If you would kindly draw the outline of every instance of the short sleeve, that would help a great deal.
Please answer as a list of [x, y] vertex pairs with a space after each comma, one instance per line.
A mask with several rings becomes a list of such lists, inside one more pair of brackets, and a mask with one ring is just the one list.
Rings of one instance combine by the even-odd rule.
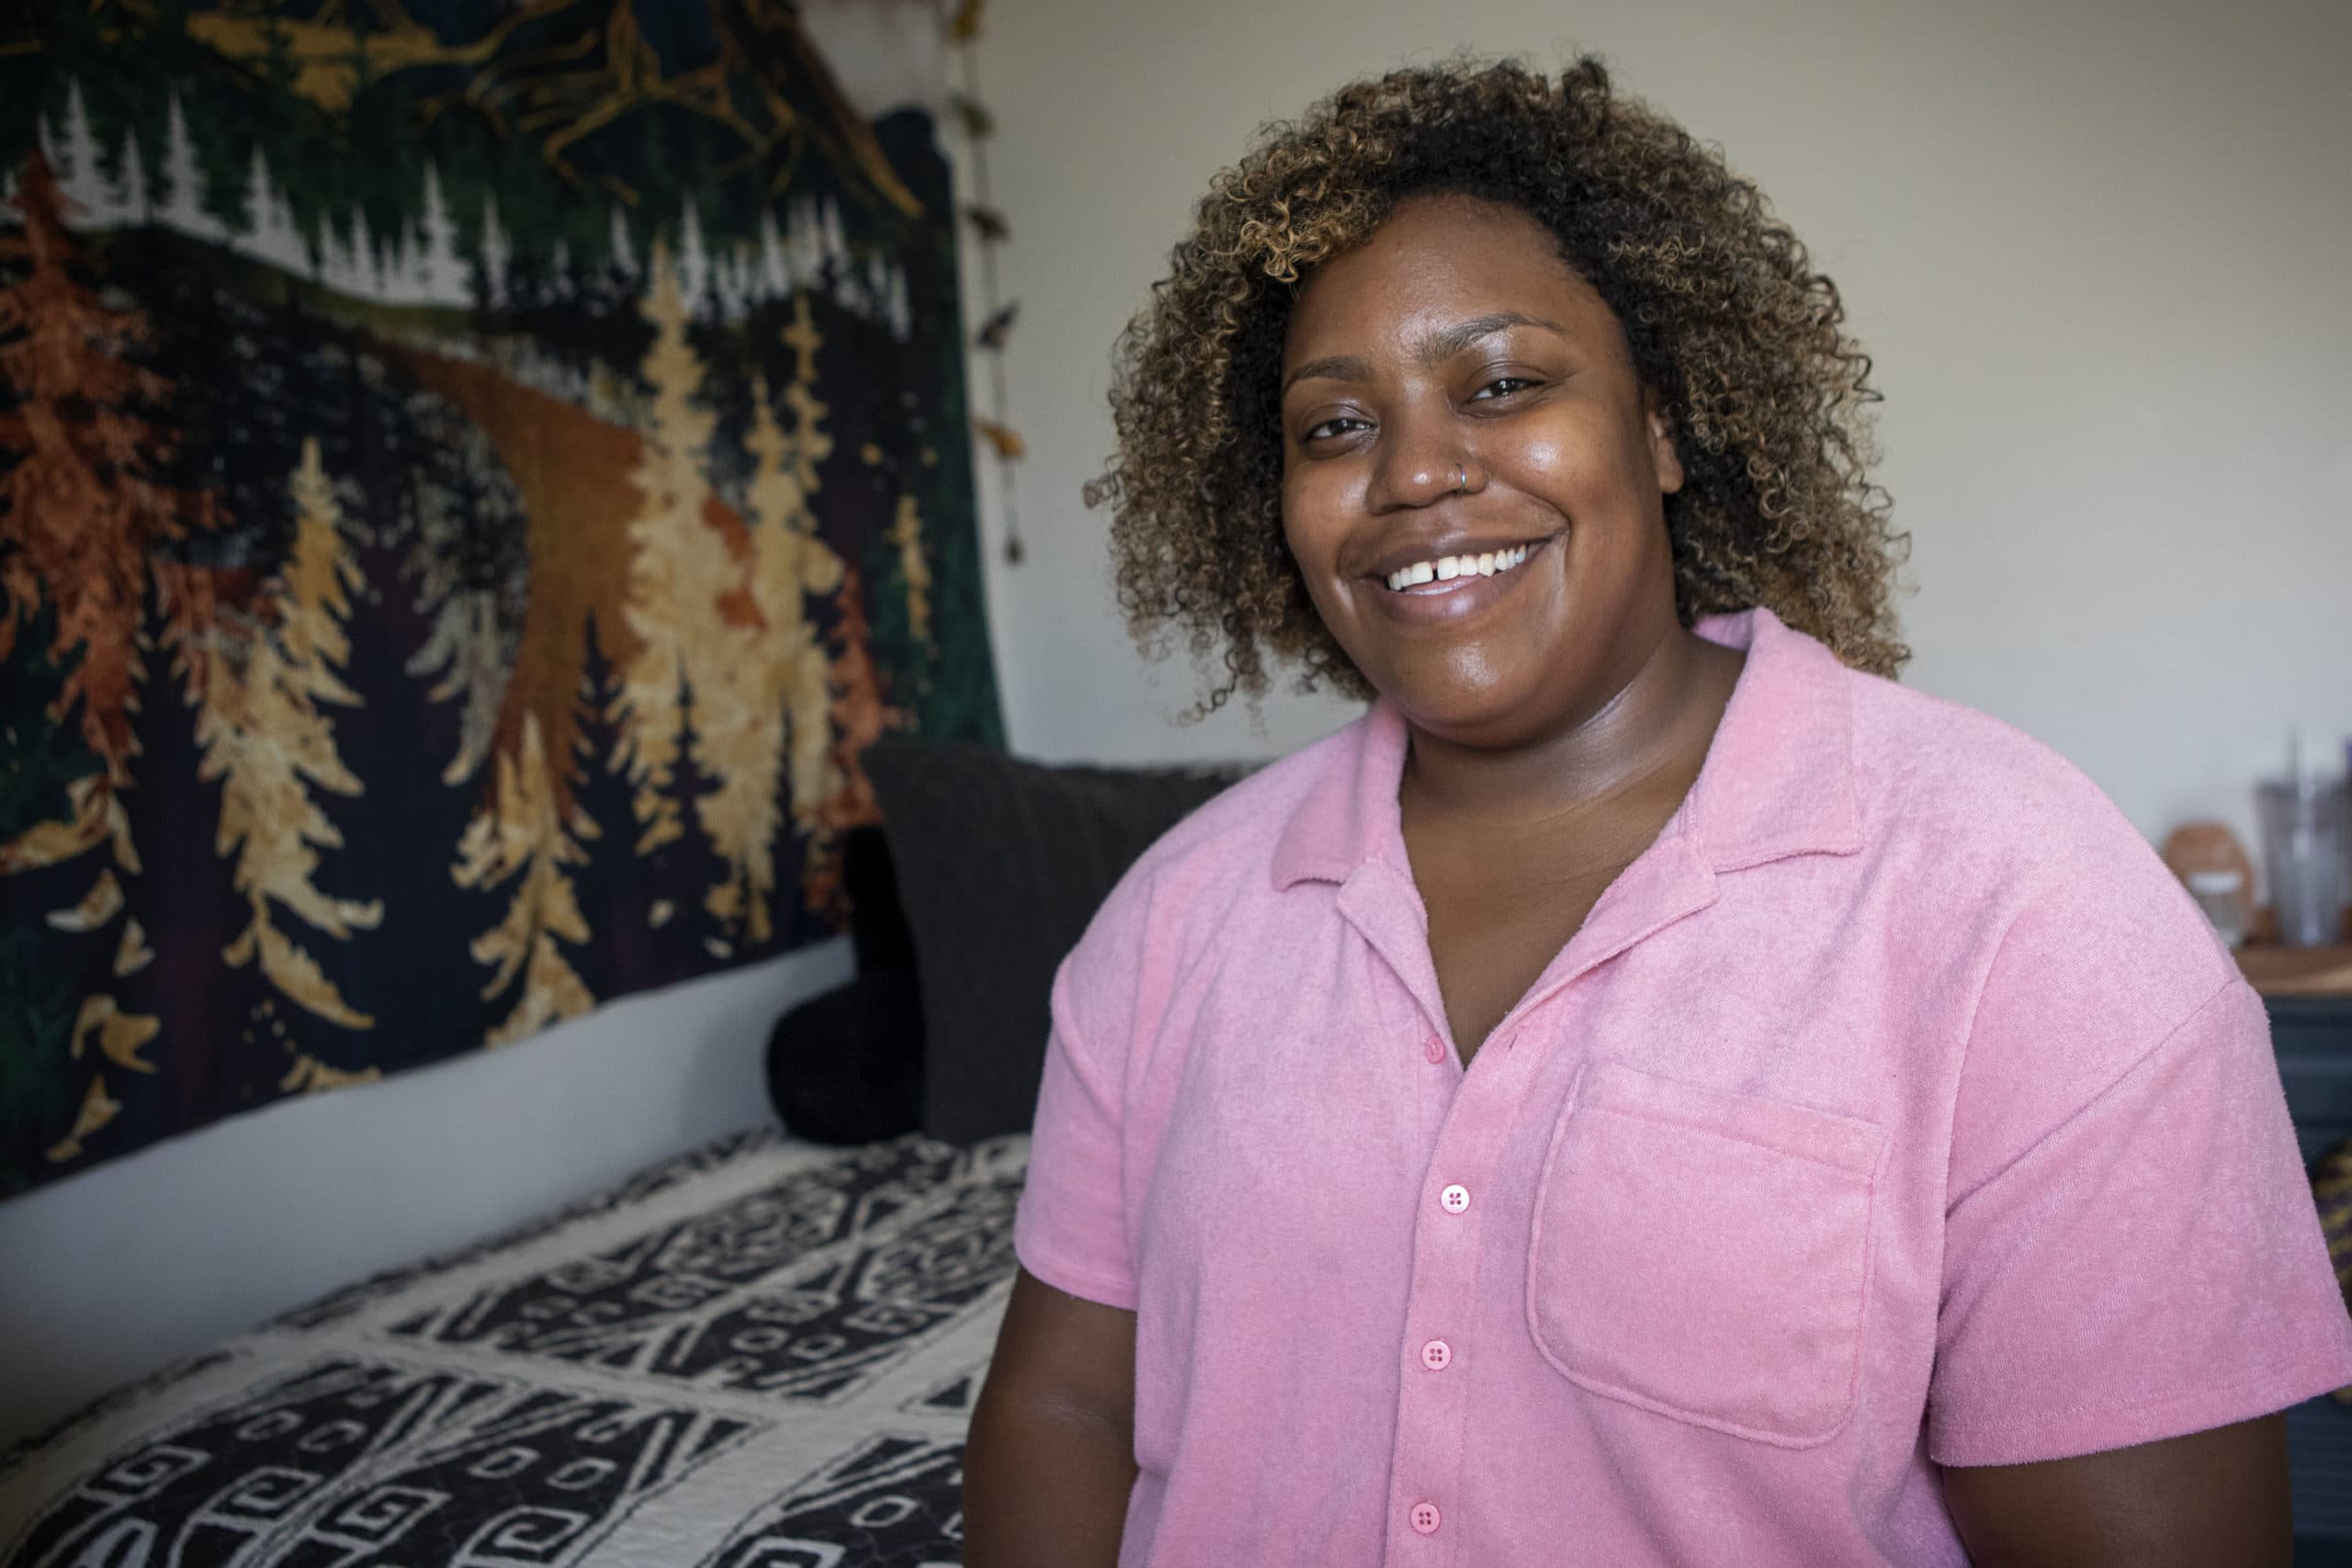
[[2003, 942], [1978, 1007], [1955, 1109], [1938, 1350], [1929, 1398], [1929, 1455], [1941, 1465], [2033, 1462], [2163, 1439], [2268, 1414], [2352, 1380], [2352, 1325], [2333, 1278], [2287, 1111], [2260, 999], [2200, 931], [2167, 967], [2143, 952], [2112, 965], [2074, 950], [2050, 919], [2028, 914]]
[[1129, 1008], [1087, 1005], [1094, 1000], [1113, 1001], [1136, 983], [1134, 964], [1122, 963], [1118, 929], [1127, 911], [1108, 907], [1057, 973], [1052, 990], [1052, 1025], [1035, 1119], [1029, 1168], [1015, 1220], [1014, 1243], [1019, 1261], [1033, 1276], [1068, 1293], [1132, 1312], [1138, 1300], [1125, 1212], [1123, 1112]]

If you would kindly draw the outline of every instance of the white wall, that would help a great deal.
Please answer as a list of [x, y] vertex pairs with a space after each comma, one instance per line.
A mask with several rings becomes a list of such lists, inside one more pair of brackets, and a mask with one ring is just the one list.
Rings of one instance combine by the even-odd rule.
[[852, 969], [846, 939], [619, 1003], [497, 1051], [472, 1053], [356, 1090], [286, 1101], [153, 1146], [0, 1205], [0, 1447], [40, 1428], [96, 1393], [347, 1282], [516, 1224], [695, 1143], [773, 1118], [763, 1081], [763, 1050], [772, 1021], [790, 1003], [842, 982]]
[[1468, 46], [1558, 65], [1579, 45], [1604, 52], [1625, 86], [1674, 114], [1759, 183], [1842, 287], [1883, 389], [1883, 478], [1914, 539], [1910, 682], [2018, 723], [2082, 764], [2152, 836], [2188, 815], [2223, 814], [2250, 834], [2249, 783], [2278, 755], [2290, 719], [2352, 733], [2352, 6], [2329, 0], [1871, 3], [1868, 0], [1191, 0], [1183, 6], [1012, 0], [991, 6], [978, 64], [999, 131], [989, 150], [996, 200], [1014, 226], [1002, 278], [1023, 310], [1009, 352], [1014, 417], [1032, 451], [1017, 478], [1031, 559], [1010, 569], [991, 551], [991, 600], [1012, 742], [1039, 756], [1142, 759], [1284, 750], [1347, 716], [1329, 705], [1270, 704], [1263, 738], [1238, 714], [1185, 732], [1167, 723], [1195, 689], [1182, 660], [1147, 676], [1109, 610], [1102, 520], [1078, 499], [1112, 442], [1103, 400], [1112, 340], [1155, 277], [1212, 172], [1235, 159], [1258, 122], [1293, 113], [1344, 79]]
[[[1000, 132], [989, 152], [996, 199], [1015, 224], [1003, 282], [1024, 307], [1008, 367], [1031, 457], [1017, 472], [1030, 560], [1004, 567], [993, 484], [981, 485], [994, 636], [1012, 743], [1035, 756], [1125, 760], [1265, 754], [1306, 741], [1348, 716], [1332, 704], [1272, 701], [1260, 734], [1239, 710], [1188, 730], [1170, 724], [1195, 689], [1187, 665], [1142, 666], [1110, 612], [1102, 518], [1080, 510], [1077, 491], [1111, 446], [1102, 401], [1111, 341], [1159, 269], [1193, 201], [1253, 129], [1353, 75], [1464, 45], [1557, 62], [1580, 44], [1606, 51], [1623, 82], [1731, 150], [1841, 281], [1884, 390], [1885, 478], [1915, 537], [1912, 681], [2017, 721], [2077, 760], [2152, 833], [2191, 813], [2232, 815], [2292, 717], [2352, 732], [2352, 9], [2335, 3], [1868, 6], [1858, 0], [1589, 0], [1572, 7], [1529, 0], [1193, 0], [1183, 5], [1001, 0], [978, 59]], [[547, 1035], [368, 1088], [243, 1116], [0, 1205], [0, 1443], [96, 1392], [355, 1277], [513, 1223], [677, 1148], [765, 1115], [759, 1053], [775, 1013], [848, 973], [842, 943], [616, 1006]]]

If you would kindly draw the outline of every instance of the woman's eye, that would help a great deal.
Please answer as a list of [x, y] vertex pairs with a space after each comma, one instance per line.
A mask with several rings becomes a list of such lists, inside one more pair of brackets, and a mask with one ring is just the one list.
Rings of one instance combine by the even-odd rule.
[[1474, 393], [1471, 400], [1491, 400], [1510, 396], [1536, 385], [1532, 379], [1513, 377], [1502, 377], [1487, 383]]
[[1348, 433], [1351, 428], [1362, 426], [1364, 422], [1351, 417], [1342, 416], [1318, 423], [1306, 431], [1303, 439], [1307, 442], [1335, 437]]

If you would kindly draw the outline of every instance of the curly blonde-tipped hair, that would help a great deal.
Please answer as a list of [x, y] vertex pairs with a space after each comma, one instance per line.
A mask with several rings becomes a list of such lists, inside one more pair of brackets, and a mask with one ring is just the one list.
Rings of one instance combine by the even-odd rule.
[[1119, 338], [1112, 395], [1118, 452], [1085, 492], [1089, 505], [1109, 504], [1119, 602], [1138, 641], [1154, 648], [1179, 633], [1204, 665], [1223, 658], [1202, 710], [1267, 690], [1269, 658], [1295, 660], [1303, 690], [1326, 682], [1360, 698], [1373, 694], [1319, 620], [1283, 537], [1279, 380], [1289, 313], [1310, 268], [1363, 242], [1404, 198], [1440, 192], [1490, 200], [1522, 210], [1555, 237], [1564, 257], [1609, 305], [1625, 332], [1638, 374], [1671, 423], [1686, 482], [1665, 501], [1681, 620], [1762, 604], [1858, 668], [1891, 675], [1905, 659], [1890, 600], [1907, 540], [1888, 525], [1889, 498], [1867, 479], [1870, 360], [1848, 334], [1838, 292], [1753, 186], [1657, 111], [1612, 93], [1605, 66], [1588, 56], [1553, 80], [1517, 62], [1410, 68], [1346, 86], [1296, 121], [1272, 125], [1240, 164], [1217, 175], [1150, 299]]

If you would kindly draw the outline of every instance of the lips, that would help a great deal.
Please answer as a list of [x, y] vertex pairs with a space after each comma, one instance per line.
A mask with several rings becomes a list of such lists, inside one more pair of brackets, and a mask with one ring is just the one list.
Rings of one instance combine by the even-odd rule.
[[1383, 582], [1396, 572], [1426, 563], [1432, 565], [1446, 558], [1476, 559], [1480, 557], [1523, 550], [1531, 553], [1549, 542], [1554, 536], [1446, 531], [1414, 537], [1398, 536], [1384, 541], [1378, 553], [1366, 559], [1359, 570], [1363, 577]]
[[[1567, 536], [1562, 534], [1515, 543], [1502, 543], [1473, 552], [1465, 546], [1432, 555], [1426, 546], [1390, 562], [1386, 576], [1363, 581], [1354, 600], [1360, 610], [1402, 631], [1418, 632], [1461, 626], [1521, 597], [1521, 582], [1533, 582], [1537, 592], [1543, 590], [1541, 564]], [[1490, 556], [1497, 559], [1492, 573], [1477, 570], [1478, 561]], [[1454, 575], [1440, 577], [1438, 564], [1451, 558]], [[1399, 588], [1389, 585], [1399, 574], [1412, 579]], [[1425, 581], [1419, 570], [1425, 564], [1430, 569]], [[1500, 562], [1516, 558], [1515, 564], [1505, 568]]]
[[1417, 587], [1474, 576], [1491, 577], [1509, 571], [1525, 562], [1532, 547], [1524, 544], [1492, 551], [1440, 556], [1403, 567], [1387, 574], [1384, 580], [1390, 592], [1408, 592]]
[[1510, 576], [1544, 549], [1566, 537], [1566, 529], [1535, 536], [1443, 531], [1419, 538], [1397, 537], [1385, 541], [1379, 554], [1372, 558], [1361, 577], [1381, 589], [1380, 597], [1390, 602], [1450, 594], [1472, 582]]

